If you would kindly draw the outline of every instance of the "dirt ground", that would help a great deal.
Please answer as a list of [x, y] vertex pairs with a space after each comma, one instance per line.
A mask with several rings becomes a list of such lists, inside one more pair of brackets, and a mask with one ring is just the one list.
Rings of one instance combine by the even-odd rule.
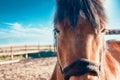
[[45, 58], [29, 59], [21, 60], [21, 61], [16, 63], [4, 64], [0, 65], [0, 80], [49, 80], [50, 77], [56, 63], [56, 57], [52, 57], [50, 58]]

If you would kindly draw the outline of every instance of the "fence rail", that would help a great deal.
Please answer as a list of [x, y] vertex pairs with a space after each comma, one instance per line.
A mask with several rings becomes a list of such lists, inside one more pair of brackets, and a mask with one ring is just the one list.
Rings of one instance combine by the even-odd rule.
[[42, 51], [54, 51], [54, 49], [53, 45], [25, 45], [21, 46], [10, 46], [4, 47], [0, 47], [0, 56], [7, 56], [7, 55], [11, 56], [11, 59], [15, 58], [14, 57], [14, 55], [17, 55], [26, 54], [26, 58], [28, 58], [28, 54], [34, 53]]
[[116, 29], [109, 29], [107, 30], [106, 31], [106, 35], [113, 35], [116, 34], [114, 35], [118, 34], [119, 35], [120, 34], [120, 30]]

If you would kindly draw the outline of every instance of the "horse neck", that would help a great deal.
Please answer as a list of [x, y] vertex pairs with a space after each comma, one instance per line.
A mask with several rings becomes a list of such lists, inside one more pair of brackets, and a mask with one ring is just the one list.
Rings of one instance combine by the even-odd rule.
[[103, 75], [105, 79], [103, 80], [119, 80], [120, 78], [120, 67], [118, 66], [120, 66], [118, 62], [114, 59], [110, 52], [109, 52], [106, 50], [104, 59], [102, 64], [103, 70], [102, 75], [103, 73], [102, 77]]

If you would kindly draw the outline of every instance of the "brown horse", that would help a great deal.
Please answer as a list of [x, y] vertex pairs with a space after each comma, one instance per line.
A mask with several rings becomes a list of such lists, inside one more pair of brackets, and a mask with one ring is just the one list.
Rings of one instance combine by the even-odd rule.
[[57, 58], [57, 63], [54, 71], [52, 75], [50, 80], [119, 80], [120, 78], [120, 72], [119, 63], [112, 57], [110, 53], [106, 48], [104, 40], [104, 34], [106, 23], [106, 17], [103, 6], [103, 0], [56, 0], [57, 7], [55, 16], [54, 25], [54, 30], [56, 42]]
[[113, 57], [120, 63], [120, 41], [110, 40], [111, 41], [107, 41], [107, 48]]

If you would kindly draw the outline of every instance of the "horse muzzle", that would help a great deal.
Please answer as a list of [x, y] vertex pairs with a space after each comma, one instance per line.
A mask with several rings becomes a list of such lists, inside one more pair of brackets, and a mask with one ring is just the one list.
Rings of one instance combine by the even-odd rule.
[[84, 73], [89, 73], [90, 75], [99, 76], [100, 71], [101, 69], [100, 70], [100, 65], [96, 63], [88, 61], [87, 59], [79, 58], [81, 59], [77, 59], [70, 64], [64, 68], [62, 69], [60, 65], [60, 67], [62, 74], [64, 78], [64, 80], [70, 80], [68, 79], [72, 76], [80, 76], [86, 74]]

